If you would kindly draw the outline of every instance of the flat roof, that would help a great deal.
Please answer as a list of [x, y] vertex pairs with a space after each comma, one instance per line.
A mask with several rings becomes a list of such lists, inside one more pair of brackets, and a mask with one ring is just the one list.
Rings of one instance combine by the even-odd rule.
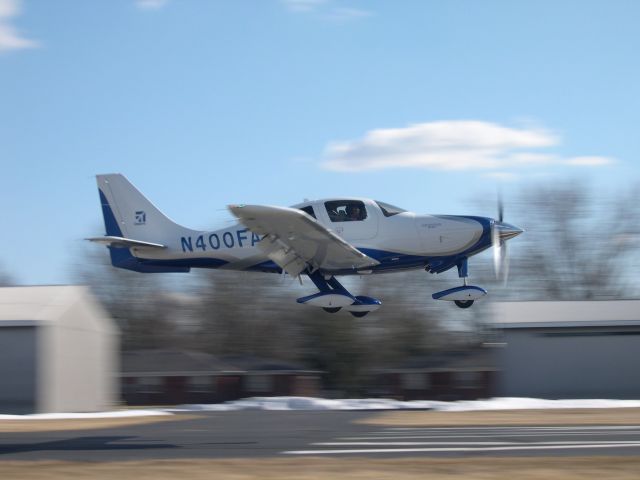
[[497, 302], [492, 305], [492, 323], [498, 329], [525, 328], [594, 327], [599, 326], [615, 327], [624, 326], [640, 326], [640, 300], [612, 300], [610, 301], [543, 301], [521, 302]]

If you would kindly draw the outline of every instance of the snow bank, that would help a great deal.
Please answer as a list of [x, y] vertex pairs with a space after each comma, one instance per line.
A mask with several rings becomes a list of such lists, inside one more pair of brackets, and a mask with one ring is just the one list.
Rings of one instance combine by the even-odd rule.
[[210, 411], [217, 412], [247, 410], [295, 411], [326, 410], [428, 410], [458, 412], [463, 411], [538, 409], [623, 408], [640, 407], [640, 400], [616, 400], [596, 399], [574, 400], [547, 400], [531, 398], [495, 398], [483, 400], [448, 402], [423, 400], [415, 401], [403, 401], [373, 398], [369, 399], [327, 399], [308, 397], [254, 397], [220, 404], [184, 405], [173, 408], [141, 410], [127, 410], [93, 413], [73, 413], [18, 415], [0, 415], [0, 420], [21, 419], [89, 419], [135, 417], [161, 415], [170, 415], [177, 412]]
[[103, 412], [79, 413], [52, 413], [40, 414], [16, 415], [0, 414], [0, 420], [39, 420], [84, 419], [119, 418], [154, 416], [171, 415], [170, 411], [153, 409], [155, 410], [123, 410]]
[[483, 400], [448, 402], [423, 400], [415, 401], [401, 401], [386, 399], [344, 399], [338, 400], [307, 397], [255, 397], [221, 404], [199, 405], [183, 405], [168, 411], [227, 411], [251, 409], [268, 410], [393, 410], [403, 409], [451, 411], [506, 410], [531, 409], [588, 408], [613, 408], [640, 407], [640, 400], [548, 400], [528, 398], [496, 398]]
[[444, 402], [436, 409], [444, 411], [466, 411], [489, 410], [509, 410], [532, 409], [571, 409], [594, 408], [621, 408], [640, 407], [640, 400], [618, 400], [596, 399], [582, 399], [550, 400], [530, 398], [513, 398], [506, 397], [502, 398], [495, 398], [484, 400], [449, 402]]
[[423, 401], [404, 402], [386, 399], [327, 399], [308, 397], [254, 397], [220, 404], [192, 405], [181, 405], [169, 411], [227, 411], [253, 409], [258, 410], [277, 410], [281, 411], [292, 410], [386, 410], [411, 408], [412, 409], [431, 409], [435, 403], [441, 402]]

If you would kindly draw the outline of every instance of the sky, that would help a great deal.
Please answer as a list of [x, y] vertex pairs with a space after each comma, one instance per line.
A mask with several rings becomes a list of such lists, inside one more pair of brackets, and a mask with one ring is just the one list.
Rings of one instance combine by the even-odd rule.
[[351, 0], [0, 0], [0, 209], [2, 221], [0, 268], [22, 284], [74, 283], [74, 265], [84, 261], [86, 237], [104, 234], [94, 174], [122, 172], [173, 220], [193, 228], [215, 229], [232, 222], [225, 206], [233, 203], [289, 205], [308, 199], [347, 195], [375, 198], [420, 213], [494, 215], [474, 199], [505, 191], [505, 200], [529, 183], [577, 179], [591, 183], [597, 192], [614, 192], [640, 179], [640, 61], [640, 1]]

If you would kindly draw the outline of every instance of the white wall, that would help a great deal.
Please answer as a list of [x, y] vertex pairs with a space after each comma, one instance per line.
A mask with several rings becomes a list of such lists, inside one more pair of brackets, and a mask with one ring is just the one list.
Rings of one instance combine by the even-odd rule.
[[97, 303], [90, 296], [80, 295], [61, 316], [57, 321], [49, 322], [41, 328], [42, 347], [40, 351], [40, 362], [42, 373], [42, 394], [39, 399], [39, 412], [77, 412], [109, 410], [119, 403], [119, 385], [117, 380], [119, 371], [119, 338], [111, 320]]

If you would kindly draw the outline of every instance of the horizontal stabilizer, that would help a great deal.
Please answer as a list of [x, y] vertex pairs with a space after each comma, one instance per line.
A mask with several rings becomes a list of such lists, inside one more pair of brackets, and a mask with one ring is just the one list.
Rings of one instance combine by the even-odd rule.
[[97, 237], [87, 238], [86, 240], [106, 245], [107, 246], [119, 248], [130, 248], [134, 247], [151, 248], [156, 248], [163, 249], [167, 247], [161, 244], [137, 240], [122, 237], [114, 236], [104, 236], [102, 237]]

